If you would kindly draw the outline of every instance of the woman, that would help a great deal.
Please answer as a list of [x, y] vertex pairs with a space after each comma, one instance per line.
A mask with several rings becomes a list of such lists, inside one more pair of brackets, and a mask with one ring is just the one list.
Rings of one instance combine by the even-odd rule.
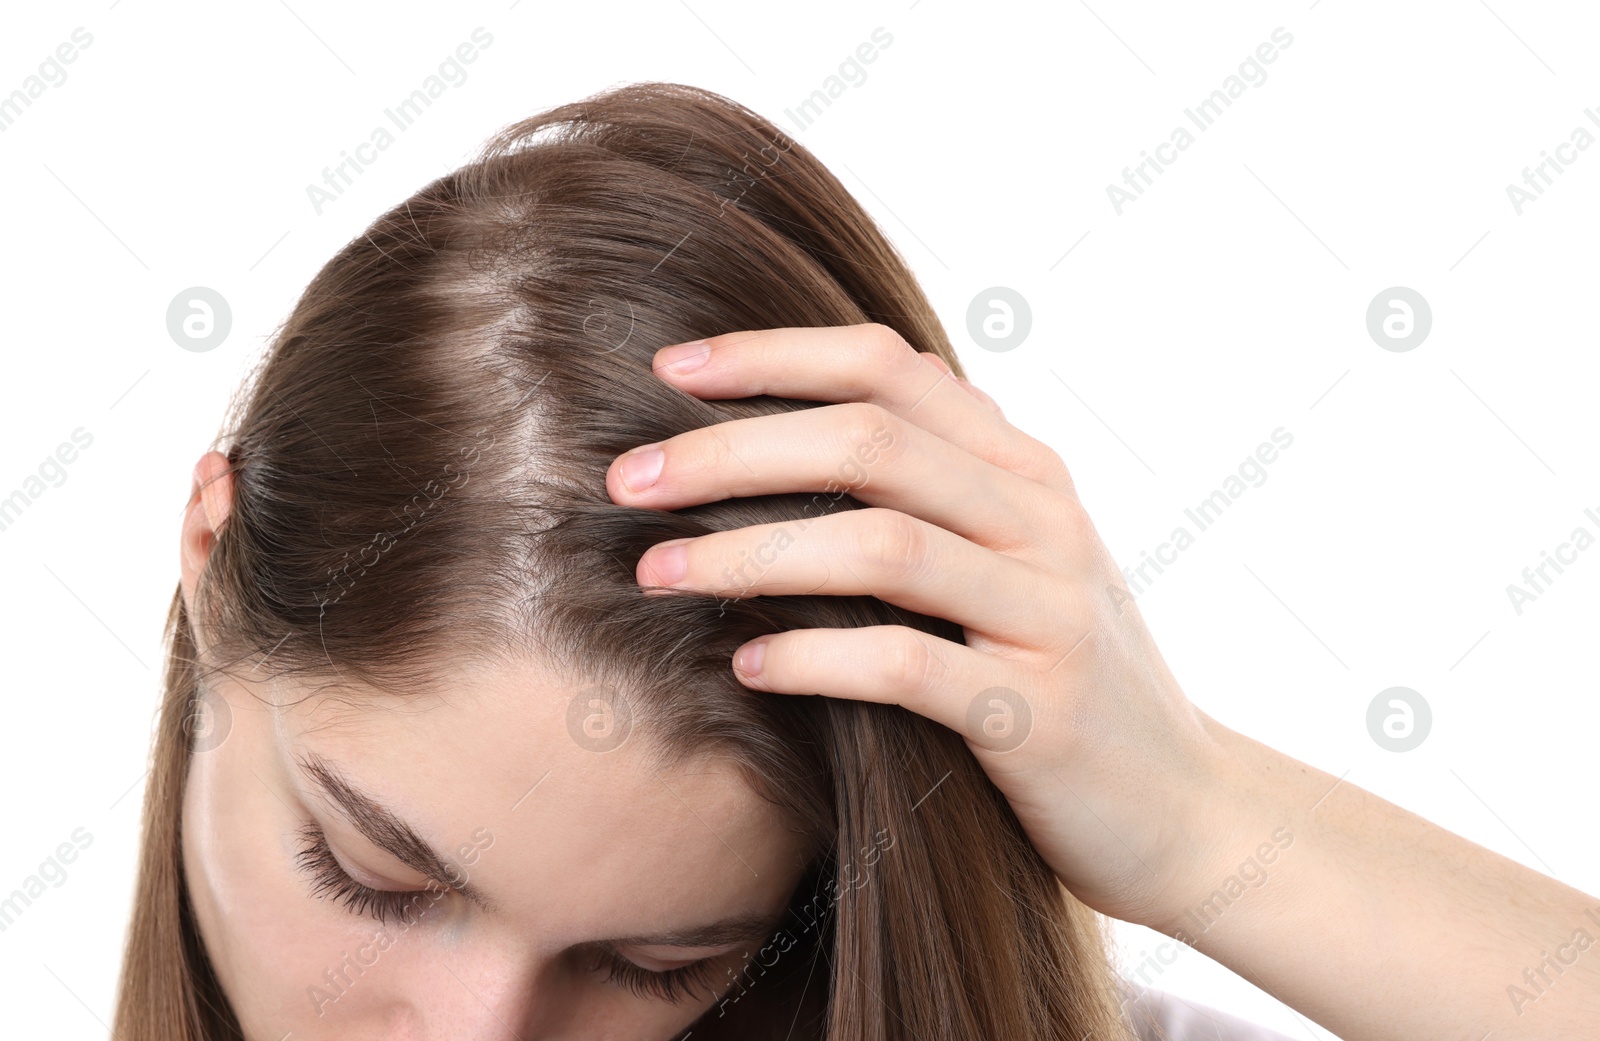
[[[1209, 952], [1349, 1037], [1451, 1036], [1493, 1006], [1465, 987], [1499, 970], [1475, 930], [1403, 908], [1435, 861], [1464, 860], [1471, 877], [1434, 906], [1554, 935], [1587, 899], [1344, 786], [1311, 803], [1324, 776], [1224, 729], [1188, 703], [1156, 651], [1054, 453], [1017, 430], [969, 383], [918, 285], [869, 217], [810, 154], [750, 111], [692, 87], [647, 84], [618, 89], [508, 127], [470, 165], [421, 189], [336, 255], [311, 282], [230, 418], [228, 451], [203, 455], [182, 532], [163, 710], [146, 802], [143, 857], [115, 1024], [118, 1038], [920, 1038], [1211, 1037], [1111, 970], [1101, 913], [1154, 926]], [[1366, 946], [1379, 916], [1396, 946], [1461, 937], [1477, 970], [1444, 979]], [[1339, 872], [1388, 868], [1373, 833], [1410, 843], [1414, 878], [1371, 893]], [[1226, 877], [1269, 851], [1273, 883], [1230, 901]], [[1540, 1028], [1578, 1023], [1570, 987], [1542, 999]], [[1540, 899], [1542, 910], [1497, 911], [1482, 893]], [[1366, 902], [1334, 922], [1316, 913], [1356, 894]]]

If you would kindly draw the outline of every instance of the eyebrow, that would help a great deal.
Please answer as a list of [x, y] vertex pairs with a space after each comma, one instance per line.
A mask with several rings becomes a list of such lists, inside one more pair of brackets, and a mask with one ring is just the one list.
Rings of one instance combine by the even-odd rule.
[[457, 892], [490, 913], [498, 913], [498, 905], [464, 877], [451, 881], [452, 876], [464, 876], [465, 869], [451, 869], [450, 863], [398, 816], [356, 788], [331, 761], [313, 751], [295, 755], [297, 760], [320, 792], [338, 807], [349, 822], [371, 843], [435, 882]]
[[[450, 883], [450, 875], [465, 875], [464, 870], [452, 871], [447, 860], [403, 820], [352, 784], [335, 764], [318, 753], [306, 751], [294, 756], [319, 792], [340, 809], [343, 815], [367, 840], [417, 872], [457, 892], [491, 914], [499, 914], [500, 906], [464, 877]], [[630, 946], [695, 948], [728, 946], [766, 940], [775, 933], [784, 917], [753, 912], [733, 915], [707, 924], [653, 935], [639, 935], [584, 942], [575, 946], [580, 951], [604, 950]]]
[[754, 912], [734, 915], [705, 925], [658, 934], [613, 938], [601, 941], [593, 941], [577, 945], [580, 951], [600, 947], [677, 947], [686, 948], [719, 947], [765, 940], [777, 931], [781, 918]]

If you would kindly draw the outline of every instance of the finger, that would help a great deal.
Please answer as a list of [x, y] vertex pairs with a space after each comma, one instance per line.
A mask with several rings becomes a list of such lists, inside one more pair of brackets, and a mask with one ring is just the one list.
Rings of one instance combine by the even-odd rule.
[[[894, 329], [876, 323], [839, 327], [798, 327], [732, 332], [711, 336], [693, 345], [676, 345], [658, 351], [652, 370], [685, 391], [710, 400], [765, 395], [835, 403], [857, 401], [875, 404], [999, 467], [1062, 490], [1071, 490], [1070, 477], [1058, 456], [1048, 446], [1013, 427], [993, 407], [956, 385], [947, 365], [929, 362], [933, 354], [916, 352]], [[686, 348], [690, 359], [699, 358], [698, 367], [688, 368], [671, 353]]]
[[1004, 416], [997, 402], [989, 395], [964, 378], [955, 375], [948, 363], [943, 358], [932, 352], [923, 352], [919, 355], [923, 361], [934, 366], [940, 371], [946, 374], [961, 388], [989, 406], [992, 410]]
[[866, 504], [893, 509], [940, 526], [980, 544], [1002, 551], [1038, 552], [1042, 532], [1072, 534], [1081, 511], [1074, 498], [987, 462], [875, 404], [846, 403], [733, 420], [686, 431], [655, 445], [632, 450], [614, 461], [606, 474], [607, 490], [616, 503], [667, 510], [729, 498], [813, 491], [819, 514], [827, 509], [827, 500], [847, 493]]
[[[819, 695], [901, 706], [962, 734], [973, 745], [995, 752], [1013, 751], [1024, 743], [1048, 706], [1030, 694], [1034, 687], [1024, 666], [905, 626], [887, 625], [839, 629], [818, 628], [791, 630], [760, 638], [742, 646], [734, 655], [734, 676], [756, 690], [802, 695]], [[755, 648], [760, 647], [758, 672], [747, 672]]]
[[1004, 414], [998, 402], [980, 388], [963, 378], [956, 377], [958, 383], [965, 389], [991, 408], [1000, 418], [1004, 419]]
[[955, 622], [970, 631], [1022, 646], [1042, 646], [1059, 634], [1064, 610], [1051, 609], [1064, 596], [1060, 579], [1031, 564], [985, 548], [940, 527], [896, 511], [874, 508], [822, 515], [815, 519], [748, 526], [658, 545], [643, 554], [635, 575], [643, 586], [697, 591], [733, 599], [765, 595], [873, 596], [906, 609]]

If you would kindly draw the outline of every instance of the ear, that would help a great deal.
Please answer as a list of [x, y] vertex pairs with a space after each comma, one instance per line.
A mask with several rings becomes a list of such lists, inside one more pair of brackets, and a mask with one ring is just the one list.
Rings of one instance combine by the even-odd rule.
[[181, 582], [186, 603], [192, 606], [196, 585], [208, 559], [216, 538], [229, 515], [233, 498], [233, 481], [231, 469], [226, 456], [216, 451], [207, 451], [194, 467], [191, 495], [184, 512], [180, 543]]

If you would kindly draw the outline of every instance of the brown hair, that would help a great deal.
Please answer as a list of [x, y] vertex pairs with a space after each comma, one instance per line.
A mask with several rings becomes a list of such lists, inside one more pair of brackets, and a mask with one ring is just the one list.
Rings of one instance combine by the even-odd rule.
[[668, 512], [615, 505], [603, 486], [608, 463], [627, 449], [720, 421], [818, 405], [774, 396], [704, 401], [667, 384], [649, 370], [657, 347], [731, 330], [872, 323], [965, 374], [910, 269], [859, 204], [804, 146], [730, 99], [688, 86], [648, 82], [616, 88], [511, 125], [490, 140], [476, 161], [425, 186], [344, 247], [311, 281], [229, 414], [234, 501], [203, 572], [191, 615], [179, 588], [170, 607], [164, 696], [144, 810], [143, 850], [114, 1023], [121, 1041], [193, 1041], [241, 1036], [202, 946], [186, 894], [178, 837], [182, 795], [205, 675], [246, 662], [267, 674], [368, 682], [402, 694], [427, 688], [441, 662], [546, 656], [587, 676], [667, 757], [728, 756], [754, 788], [813, 838], [817, 858], [795, 895], [792, 943], [762, 956], [694, 1028], [702, 1036], [867, 1039], [1124, 1037], [1101, 920], [1062, 888], [958, 734], [897, 706], [745, 692], [728, 667], [733, 649], [755, 636], [795, 628], [904, 624], [961, 643], [961, 627], [868, 597], [640, 595], [633, 568], [646, 548], [663, 540], [862, 507], [843, 479], [825, 491], [733, 499]]

